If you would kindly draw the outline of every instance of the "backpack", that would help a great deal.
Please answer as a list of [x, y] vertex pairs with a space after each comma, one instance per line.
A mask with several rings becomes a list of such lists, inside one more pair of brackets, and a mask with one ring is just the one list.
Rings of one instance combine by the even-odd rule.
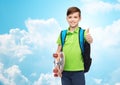
[[[78, 34], [80, 48], [82, 52], [83, 59], [84, 65], [84, 71], [85, 73], [89, 71], [92, 61], [92, 58], [90, 56], [90, 44], [85, 40], [84, 39], [84, 32], [86, 31], [81, 28], [79, 28], [79, 34], [78, 32], [79, 36]], [[61, 42], [62, 46], [62, 50], [65, 42], [67, 31], [68, 30], [62, 30], [60, 34]]]

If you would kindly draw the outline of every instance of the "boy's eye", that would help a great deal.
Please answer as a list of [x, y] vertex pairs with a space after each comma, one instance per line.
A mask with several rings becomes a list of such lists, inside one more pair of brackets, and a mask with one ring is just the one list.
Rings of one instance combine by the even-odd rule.
[[74, 18], [78, 18], [78, 16], [74, 16]]
[[68, 18], [72, 18], [70, 15]]
[[77, 16], [73, 17], [76, 18], [77, 18]]

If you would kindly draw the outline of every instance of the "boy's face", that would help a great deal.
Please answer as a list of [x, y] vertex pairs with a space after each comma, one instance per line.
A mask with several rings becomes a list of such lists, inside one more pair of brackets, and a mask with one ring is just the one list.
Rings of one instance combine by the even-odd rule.
[[67, 16], [67, 20], [70, 27], [73, 28], [77, 27], [79, 22], [81, 18], [79, 15], [79, 12], [74, 12], [76, 13], [73, 13]]

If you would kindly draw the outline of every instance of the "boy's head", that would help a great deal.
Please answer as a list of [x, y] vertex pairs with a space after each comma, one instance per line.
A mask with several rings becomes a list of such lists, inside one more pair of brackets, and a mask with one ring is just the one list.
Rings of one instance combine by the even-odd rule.
[[75, 7], [71, 7], [69, 8], [68, 8], [66, 16], [67, 14], [67, 16], [76, 12], [80, 13], [79, 14], [79, 17], [81, 17], [81, 10], [79, 8]]
[[79, 22], [81, 19], [81, 12], [79, 8], [75, 7], [70, 7], [69, 9], [68, 7], [67, 13], [67, 17], [66, 18], [68, 23], [70, 27], [70, 28], [74, 28], [78, 27]]

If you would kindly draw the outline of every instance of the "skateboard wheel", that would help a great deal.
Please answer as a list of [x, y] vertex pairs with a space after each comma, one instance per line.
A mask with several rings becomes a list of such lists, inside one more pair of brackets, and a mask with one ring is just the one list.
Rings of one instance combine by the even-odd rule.
[[58, 74], [54, 74], [54, 77], [58, 77]]
[[56, 54], [55, 52], [53, 55], [54, 58], [57, 58], [58, 56], [57, 52]]
[[55, 73], [58, 73], [58, 69], [53, 69], [54, 74]]

